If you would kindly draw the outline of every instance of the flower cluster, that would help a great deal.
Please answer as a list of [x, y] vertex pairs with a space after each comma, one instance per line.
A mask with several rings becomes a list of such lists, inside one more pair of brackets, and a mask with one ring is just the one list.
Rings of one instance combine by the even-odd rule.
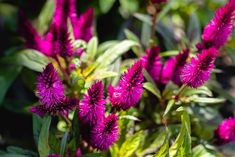
[[78, 105], [78, 100], [67, 97], [64, 94], [64, 89], [63, 84], [58, 75], [57, 72], [51, 63], [46, 66], [46, 67], [40, 75], [38, 76], [37, 87], [36, 92], [37, 90], [37, 95], [39, 98], [39, 100], [42, 105], [35, 106], [30, 109], [31, 112], [35, 113], [40, 116], [43, 116], [47, 113], [54, 115], [58, 113], [62, 115], [67, 116], [68, 115], [68, 111], [71, 110]]
[[[79, 119], [82, 123], [82, 133], [84, 137], [91, 146], [100, 150], [106, 150], [117, 140], [119, 136], [118, 122], [118, 117], [114, 114], [110, 114], [107, 116], [105, 116], [105, 106], [106, 102], [104, 98], [104, 87], [101, 81], [97, 81], [88, 89], [88, 93], [84, 95], [84, 96], [79, 105], [79, 111], [78, 113]], [[111, 103], [115, 108], [126, 110], [135, 105], [139, 100], [142, 94], [143, 89], [142, 88], [143, 75], [142, 70], [142, 65], [141, 61], [138, 61], [122, 75], [122, 78], [119, 84], [119, 86], [115, 87], [109, 86], [108, 96]]]
[[93, 34], [93, 9], [90, 8], [84, 13], [78, 17], [76, 11], [76, 0], [56, 0], [56, 5], [54, 15], [50, 26], [49, 27], [49, 31], [42, 37], [33, 27], [31, 23], [27, 20], [22, 11], [20, 11], [19, 16], [19, 31], [21, 35], [25, 38], [27, 47], [37, 50], [46, 55], [50, 57], [54, 57], [54, 58], [58, 55], [63, 56], [61, 57], [75, 55], [77, 52], [72, 48], [71, 40], [72, 40], [68, 31], [68, 26], [67, 21], [70, 20], [72, 26], [74, 39], [79, 39], [89, 41]]
[[141, 59], [143, 63], [143, 66], [145, 69], [150, 75], [157, 85], [160, 90], [163, 91], [167, 83], [171, 80], [175, 83], [180, 86], [182, 83], [179, 77], [179, 76], [181, 73], [183, 67], [186, 63], [186, 61], [189, 55], [189, 50], [187, 49], [180, 53], [175, 57], [170, 57], [164, 64], [161, 60], [161, 58], [159, 54], [160, 53], [160, 49], [158, 45], [147, 50], [146, 51], [146, 55], [142, 56]]

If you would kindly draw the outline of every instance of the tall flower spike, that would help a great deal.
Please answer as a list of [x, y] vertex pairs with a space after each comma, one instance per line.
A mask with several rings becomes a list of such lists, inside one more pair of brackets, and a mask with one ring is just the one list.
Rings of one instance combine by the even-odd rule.
[[185, 49], [184, 51], [183, 49], [183, 52], [178, 54], [175, 58], [176, 61], [175, 66], [174, 72], [172, 77], [172, 81], [179, 86], [181, 86], [183, 84], [180, 78], [180, 75], [184, 66], [186, 63], [187, 59], [189, 55], [189, 49]]
[[152, 0], [150, 1], [154, 4], [166, 3], [168, 1], [166, 0]]
[[60, 55], [64, 57], [67, 56], [72, 56], [73, 54], [71, 41], [69, 37], [67, 22], [67, 19], [69, 15], [69, 2], [66, 0], [56, 0], [56, 5], [55, 12], [53, 18], [52, 23], [50, 27], [49, 31], [46, 36], [47, 42], [48, 40], [51, 44], [51, 51], [53, 54], [53, 56]]
[[235, 141], [235, 118], [233, 117], [234, 118], [229, 118], [224, 120], [218, 127], [215, 131], [214, 134], [215, 132], [215, 137], [217, 141], [216, 142], [221, 145], [222, 144], [228, 143], [234, 141]]
[[75, 3], [77, 1], [73, 0], [70, 0], [70, 15], [69, 15], [73, 29], [73, 31], [75, 39], [82, 39], [86, 41], [87, 43], [90, 40], [93, 34], [93, 28], [94, 10], [91, 8], [87, 9], [84, 13], [79, 16], [81, 17], [77, 17]]
[[119, 86], [115, 87], [109, 86], [108, 92], [109, 98], [109, 99], [114, 107], [115, 106], [117, 109], [121, 109], [126, 110], [133, 106], [135, 106], [141, 97], [143, 91], [142, 87], [143, 87], [142, 81], [143, 82], [142, 62], [141, 61], [137, 61], [136, 63], [123, 74], [121, 79], [119, 83]]
[[203, 49], [206, 49], [211, 47], [215, 47], [218, 49], [223, 46], [226, 42], [228, 38], [231, 34], [233, 29], [233, 25], [235, 16], [235, 5], [234, 0], [231, 0], [229, 3], [222, 7], [217, 10], [214, 17], [204, 29], [204, 31], [202, 35], [202, 38], [203, 42], [196, 45], [199, 50]]
[[79, 108], [79, 118], [84, 124], [88, 124], [90, 126], [94, 126], [95, 124], [103, 119], [105, 111], [105, 105], [104, 107], [105, 102], [104, 95], [104, 87], [101, 81], [99, 81], [95, 83], [88, 89], [88, 94], [85, 94], [83, 99], [80, 103]]
[[38, 80], [36, 85], [37, 87], [37, 94], [39, 98], [41, 103], [45, 105], [47, 108], [51, 106], [51, 105], [58, 104], [62, 102], [64, 98], [64, 88], [62, 82], [59, 77], [56, 70], [55, 69], [51, 63], [49, 64], [48, 64], [41, 74], [38, 76]]
[[118, 123], [117, 122], [118, 118], [115, 114], [111, 114], [103, 120], [105, 121], [103, 122], [99, 122], [96, 126], [92, 128], [89, 142], [93, 147], [98, 149], [102, 151], [105, 150], [106, 150], [118, 139], [119, 135]]
[[203, 50], [201, 54], [197, 54], [197, 56], [196, 58], [192, 58], [190, 63], [186, 64], [182, 70], [181, 77], [182, 82], [187, 85], [193, 88], [196, 88], [203, 85], [207, 80], [209, 80], [211, 72], [214, 67], [214, 62], [218, 53], [218, 50], [215, 48], [209, 48], [211, 49]]
[[146, 55], [142, 56], [141, 59], [141, 60], [143, 64], [143, 66], [150, 75], [155, 82], [158, 77], [159, 77], [157, 71], [160, 71], [161, 65], [160, 59], [161, 59], [159, 55], [160, 51], [160, 47], [158, 46], [156, 46], [151, 48], [147, 50], [146, 51]]

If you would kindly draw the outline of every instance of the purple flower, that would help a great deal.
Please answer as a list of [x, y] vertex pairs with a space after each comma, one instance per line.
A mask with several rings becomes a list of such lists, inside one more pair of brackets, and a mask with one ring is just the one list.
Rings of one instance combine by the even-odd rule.
[[37, 95], [39, 98], [39, 100], [42, 105], [35, 106], [30, 109], [31, 112], [35, 113], [40, 116], [44, 116], [47, 112], [53, 115], [57, 113], [59, 113], [62, 115], [67, 115], [69, 110], [72, 110], [78, 104], [78, 100], [65, 97], [64, 92], [64, 88], [62, 82], [59, 77], [55, 69], [51, 63], [46, 66], [46, 67], [43, 71], [38, 77], [38, 80], [36, 84], [37, 87], [36, 92], [37, 90]]
[[70, 6], [69, 18], [70, 18], [73, 29], [73, 31], [75, 39], [82, 39], [86, 41], [87, 43], [90, 40], [93, 34], [93, 26], [94, 10], [91, 8], [87, 9], [84, 13], [80, 15], [80, 17], [77, 16], [76, 7], [76, 0], [69, 0]]
[[196, 45], [199, 50], [203, 49], [206, 49], [212, 47], [214, 47], [218, 49], [223, 46], [226, 42], [228, 38], [231, 34], [232, 33], [234, 20], [235, 14], [235, 5], [234, 1], [230, 1], [229, 3], [222, 7], [217, 10], [214, 17], [204, 29], [204, 31], [202, 35], [203, 42]]
[[26, 40], [26, 46], [29, 48], [35, 49], [48, 56], [52, 57], [56, 57], [57, 55], [61, 55], [62, 57], [67, 56], [72, 56], [73, 54], [72, 45], [69, 36], [68, 30], [67, 21], [69, 14], [69, 4], [67, 0], [56, 0], [56, 5], [54, 14], [51, 25], [50, 25], [48, 33], [44, 36], [40, 36], [32, 26], [28, 20], [24, 17], [22, 13], [19, 14], [19, 29], [20, 33]]
[[49, 113], [51, 115], [56, 115], [57, 113], [64, 116], [68, 116], [68, 112], [78, 106], [79, 102], [77, 99], [71, 98], [65, 97], [67, 98], [64, 98], [62, 102], [57, 104], [54, 104], [48, 107], [47, 107], [44, 105], [43, 104], [41, 105], [34, 106], [30, 108], [30, 112], [34, 113], [41, 117], [42, 117], [47, 113]]
[[143, 65], [143, 66], [150, 75], [155, 82], [159, 76], [157, 72], [158, 71], [160, 71], [161, 67], [161, 63], [160, 61], [161, 57], [159, 55], [160, 51], [160, 47], [158, 46], [154, 46], [156, 47], [153, 47], [147, 50], [146, 51], [147, 54], [141, 57], [141, 58]]
[[103, 119], [105, 111], [105, 105], [104, 107], [105, 102], [104, 95], [104, 87], [101, 81], [98, 81], [92, 85], [88, 90], [88, 94], [85, 94], [83, 99], [80, 103], [79, 108], [79, 118], [84, 124], [88, 124], [90, 126], [94, 126], [95, 124]]
[[109, 116], [104, 119], [104, 122], [99, 122], [96, 126], [92, 128], [89, 142], [93, 147], [98, 149], [102, 151], [105, 150], [107, 150], [119, 137], [118, 121], [118, 117], [114, 114], [110, 114]]
[[62, 102], [64, 98], [64, 89], [63, 84], [58, 75], [57, 72], [51, 63], [46, 66], [46, 67], [43, 71], [38, 77], [37, 84], [36, 82], [37, 90], [37, 95], [39, 98], [40, 102], [48, 108], [49, 107], [55, 104], [58, 104]]
[[233, 117], [234, 118], [229, 118], [224, 120], [218, 127], [215, 131], [215, 137], [218, 143], [219, 144], [223, 144], [228, 143], [234, 141], [235, 141], [235, 118]]
[[109, 86], [108, 92], [109, 98], [109, 99], [114, 107], [115, 106], [117, 109], [121, 109], [126, 110], [133, 106], [135, 106], [137, 102], [138, 102], [142, 95], [143, 89], [142, 90], [143, 84], [142, 85], [143, 80], [142, 63], [141, 61], [138, 61], [122, 75], [122, 77], [119, 83], [119, 86], [115, 87]]
[[184, 66], [186, 63], [187, 59], [189, 56], [189, 49], [185, 49], [184, 51], [183, 49], [183, 52], [178, 54], [175, 58], [175, 67], [172, 78], [172, 81], [179, 86], [181, 86], [183, 84], [180, 78], [180, 75]]
[[192, 58], [190, 63], [186, 64], [182, 70], [181, 77], [182, 82], [187, 85], [193, 88], [196, 88], [203, 85], [207, 80], [209, 80], [211, 72], [214, 67], [214, 62], [218, 53], [218, 51], [217, 49], [212, 47], [213, 48], [205, 49], [204, 51], [203, 49], [201, 54], [197, 54], [197, 57], [193, 58]]

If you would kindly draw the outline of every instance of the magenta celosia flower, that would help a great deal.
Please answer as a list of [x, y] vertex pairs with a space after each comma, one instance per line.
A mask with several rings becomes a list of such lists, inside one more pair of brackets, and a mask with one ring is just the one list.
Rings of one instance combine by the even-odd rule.
[[234, 118], [229, 118], [224, 120], [218, 127], [215, 131], [215, 137], [218, 143], [219, 144], [223, 144], [228, 143], [234, 141], [235, 141], [235, 118], [233, 117]]
[[43, 105], [40, 105], [34, 106], [30, 108], [30, 112], [34, 113], [41, 117], [42, 117], [47, 113], [51, 115], [56, 115], [57, 113], [64, 116], [68, 116], [68, 112], [72, 110], [76, 107], [78, 106], [79, 102], [77, 99], [74, 99], [66, 97], [66, 98], [63, 99], [63, 101], [57, 104], [54, 104], [48, 107], [42, 104]]
[[203, 85], [207, 80], [209, 80], [211, 72], [214, 67], [214, 62], [218, 53], [218, 51], [217, 49], [212, 47], [213, 48], [205, 49], [204, 51], [203, 49], [201, 54], [197, 54], [197, 57], [193, 58], [192, 58], [190, 63], [186, 64], [182, 70], [181, 77], [182, 82], [187, 85], [193, 88], [196, 88]]
[[84, 97], [79, 106], [79, 119], [85, 124], [89, 124], [89, 126], [92, 126], [96, 124], [97, 122], [102, 120], [104, 116], [105, 110], [105, 105], [104, 107], [105, 102], [104, 95], [104, 87], [101, 81], [98, 81], [92, 85], [88, 90], [88, 93], [84, 95]]
[[143, 82], [142, 62], [140, 61], [138, 61], [122, 75], [122, 77], [119, 83], [119, 86], [115, 87], [109, 86], [108, 92], [109, 98], [110, 102], [111, 100], [112, 105], [118, 109], [121, 109], [126, 110], [133, 106], [138, 102], [141, 97], [143, 91], [142, 87], [143, 87], [142, 81]]
[[82, 14], [78, 17], [77, 15], [76, 8], [76, 0], [69, 0], [70, 2], [70, 7], [69, 18], [70, 18], [73, 29], [73, 31], [75, 39], [82, 39], [86, 41], [87, 43], [90, 40], [93, 34], [93, 26], [94, 10], [91, 8], [88, 9]]
[[199, 50], [204, 49], [206, 49], [210, 47], [214, 47], [219, 48], [223, 46], [226, 42], [228, 38], [231, 34], [232, 33], [234, 20], [235, 14], [235, 5], [234, 1], [230, 1], [229, 3], [222, 7], [217, 10], [214, 17], [204, 29], [204, 31], [202, 35], [202, 38], [203, 42], [197, 45], [197, 47]]
[[72, 49], [71, 40], [70, 42], [67, 24], [67, 20], [68, 16], [69, 8], [67, 0], [56, 0], [56, 5], [54, 14], [50, 28], [48, 32], [45, 37], [39, 35], [30, 23], [24, 16], [22, 13], [19, 13], [19, 29], [20, 33], [26, 40], [26, 46], [29, 48], [35, 49], [46, 55], [51, 57], [55, 57], [57, 55], [66, 56], [70, 56], [73, 54]]
[[146, 51], [146, 55], [142, 56], [141, 58], [142, 64], [143, 62], [143, 66], [150, 75], [155, 82], [159, 76], [157, 72], [160, 71], [161, 67], [161, 63], [160, 61], [161, 57], [159, 55], [160, 51], [160, 47], [158, 46], [156, 46], [151, 48], [147, 50]]
[[184, 51], [183, 49], [183, 52], [178, 54], [175, 58], [175, 66], [172, 78], [172, 81], [179, 86], [181, 86], [183, 84], [180, 78], [181, 72], [183, 68], [186, 63], [187, 59], [189, 55], [189, 49], [185, 49]]
[[30, 109], [30, 111], [39, 115], [39, 116], [43, 116], [47, 113], [52, 114], [60, 113], [62, 115], [67, 115], [69, 110], [71, 110], [78, 104], [78, 100], [65, 97], [63, 84], [58, 75], [57, 72], [51, 63], [46, 66], [46, 67], [43, 71], [38, 77], [37, 84], [36, 82], [37, 89], [36, 89], [39, 100], [42, 105], [35, 106]]
[[64, 89], [63, 84], [58, 75], [57, 72], [51, 63], [46, 66], [46, 67], [43, 71], [38, 77], [37, 84], [36, 82], [37, 90], [37, 95], [39, 98], [40, 102], [46, 106], [47, 108], [52, 105], [61, 103], [63, 101], [64, 97]]
[[90, 137], [89, 142], [93, 147], [98, 149], [102, 151], [105, 150], [106, 150], [117, 140], [119, 136], [118, 122], [118, 117], [114, 114], [110, 114], [109, 116], [104, 119], [104, 122], [100, 122], [92, 128]]

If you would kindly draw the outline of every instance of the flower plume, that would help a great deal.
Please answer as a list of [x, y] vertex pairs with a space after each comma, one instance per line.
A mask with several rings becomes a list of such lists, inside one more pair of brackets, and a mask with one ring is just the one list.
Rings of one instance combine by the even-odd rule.
[[118, 139], [119, 135], [118, 123], [117, 122], [118, 118], [115, 114], [111, 114], [107, 117], [105, 117], [104, 122], [101, 122], [97, 124], [93, 129], [92, 127], [91, 133], [90, 142], [89, 142], [93, 147], [103, 151], [104, 150], [106, 150]]
[[103, 119], [105, 110], [105, 105], [104, 107], [105, 102], [104, 95], [103, 97], [104, 91], [104, 87], [101, 81], [98, 81], [92, 85], [88, 90], [88, 94], [86, 94], [84, 95], [84, 99], [80, 102], [79, 109], [79, 119], [85, 124], [89, 124], [87, 125], [93, 126], [99, 121]]
[[211, 72], [214, 67], [214, 62], [218, 53], [218, 50], [215, 48], [209, 48], [211, 49], [202, 50], [202, 52], [201, 54], [197, 54], [197, 57], [193, 58], [192, 58], [190, 63], [186, 64], [182, 70], [181, 77], [182, 82], [187, 85], [193, 88], [196, 88], [203, 85], [207, 80], [209, 80]]
[[119, 86], [115, 87], [109, 86], [109, 91], [108, 96], [109, 94], [109, 100], [111, 101], [112, 105], [116, 107], [117, 109], [121, 109], [126, 110], [133, 106], [138, 102], [141, 97], [143, 91], [142, 87], [143, 87], [142, 81], [143, 82], [142, 62], [141, 61], [137, 61], [136, 63], [123, 74], [121, 79], [119, 83]]
[[202, 38], [203, 42], [196, 45], [199, 50], [203, 49], [206, 49], [212, 47], [214, 47], [218, 49], [223, 46], [226, 42], [228, 38], [231, 34], [233, 29], [233, 25], [235, 16], [235, 4], [234, 0], [231, 0], [229, 3], [222, 7], [217, 10], [214, 17], [207, 25], [204, 29], [204, 31], [202, 35]]

